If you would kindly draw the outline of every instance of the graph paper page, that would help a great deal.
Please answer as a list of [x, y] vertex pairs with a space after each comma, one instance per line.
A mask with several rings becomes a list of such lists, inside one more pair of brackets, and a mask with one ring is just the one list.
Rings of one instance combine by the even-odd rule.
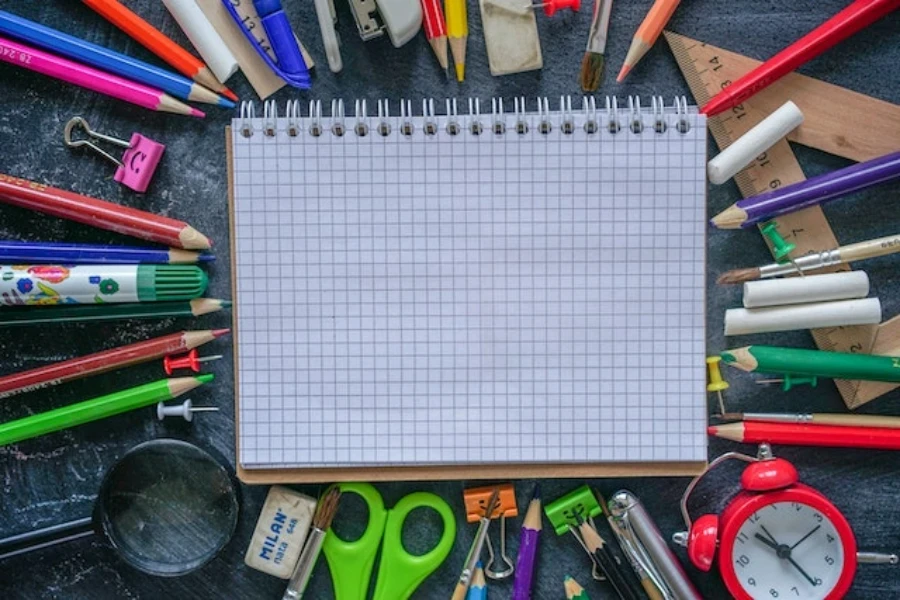
[[622, 461], [706, 461], [704, 289], [705, 275], [705, 119], [691, 112], [688, 133], [677, 132], [675, 115], [667, 112], [668, 131], [584, 132], [584, 117], [575, 117], [573, 133], [561, 132], [562, 115], [550, 115], [551, 132], [539, 133], [539, 116], [528, 115], [529, 133], [517, 134], [510, 114], [506, 134], [495, 135], [488, 115], [482, 135], [472, 135], [467, 118], [459, 117], [462, 133], [451, 135], [440, 117], [436, 135], [425, 135], [421, 118], [414, 118], [412, 135], [401, 135], [399, 119], [390, 119], [391, 135], [370, 134], [357, 136], [349, 117], [345, 136], [334, 135], [326, 118], [324, 134], [289, 136], [281, 118], [274, 136], [265, 136], [263, 119], [251, 120], [254, 135], [243, 137], [238, 119], [233, 125], [234, 238], [240, 462], [244, 468]]

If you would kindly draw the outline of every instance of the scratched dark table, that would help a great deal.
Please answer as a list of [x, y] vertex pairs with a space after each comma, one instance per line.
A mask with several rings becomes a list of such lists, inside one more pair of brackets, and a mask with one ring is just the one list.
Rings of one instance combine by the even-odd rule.
[[[183, 219], [215, 239], [218, 259], [211, 269], [210, 297], [230, 297], [224, 129], [233, 113], [211, 107], [205, 121], [154, 113], [0, 63], [0, 171]], [[88, 515], [105, 470], [133, 445], [157, 437], [181, 437], [234, 459], [233, 380], [230, 344], [225, 340], [204, 349], [226, 354], [226, 359], [208, 366], [217, 381], [190, 395], [196, 404], [220, 406], [221, 413], [199, 415], [192, 425], [172, 419], [159, 424], [150, 408], [0, 449], [0, 537]], [[470, 32], [466, 83], [458, 84], [443, 77], [422, 34], [399, 50], [383, 39], [364, 44], [358, 37], [346, 1], [336, 1], [345, 68], [338, 76], [328, 71], [311, 2], [284, 0], [297, 31], [318, 62], [312, 93], [283, 90], [275, 98], [353, 98], [501, 97], [580, 95], [576, 76], [589, 26], [591, 2], [579, 13], [562, 12], [550, 20], [538, 14], [545, 66], [540, 72], [492, 78], [487, 67], [477, 2], [469, 1]], [[128, 567], [99, 539], [80, 540], [0, 564], [0, 598], [241, 598], [280, 598], [285, 582], [247, 568], [242, 559], [268, 488], [242, 486], [243, 510], [236, 535], [218, 558], [194, 574], [174, 579], [155, 578]], [[862, 550], [900, 551], [900, 453], [776, 447], [776, 453], [794, 462], [803, 480], [829, 496], [851, 522]], [[768, 57], [845, 6], [846, 0], [734, 1], [693, 0], [680, 6], [669, 26], [674, 31], [762, 59]], [[30, 327], [0, 330], [0, 375], [184, 329], [229, 326], [229, 315], [219, 313], [193, 321], [182, 319]], [[900, 103], [900, 14], [894, 14], [802, 68], [802, 72], [891, 102]], [[112, 181], [113, 167], [101, 159], [63, 147], [62, 125], [76, 114], [85, 117], [96, 130], [127, 138], [136, 130], [169, 146], [153, 184], [146, 195], [133, 194]], [[651, 2], [618, 2], [613, 7], [606, 80], [599, 94], [691, 95], [664, 40], [658, 42], [623, 86], [612, 81], [635, 30]], [[714, 287], [714, 276], [726, 269], [769, 262], [761, 236], [738, 232], [709, 233], [708, 348], [712, 354], [729, 346], [763, 342], [812, 347], [806, 331], [725, 341], [722, 334], [723, 310], [739, 304], [738, 290]], [[1, 8], [155, 63], [155, 57], [75, 0], [0, 0]], [[826, 209], [839, 239], [846, 243], [896, 233], [900, 206], [900, 188], [896, 184], [833, 203]], [[154, 363], [18, 397], [0, 404], [1, 422], [162, 377], [161, 364]], [[455, 509], [460, 529], [450, 557], [415, 594], [416, 599], [448, 597], [476, 528], [463, 522], [461, 491], [474, 481], [400, 483], [378, 485], [389, 507], [411, 490], [430, 490], [444, 497]], [[831, 382], [789, 393], [752, 384], [749, 378], [730, 373], [729, 407], [735, 410], [841, 411], [845, 408]], [[544, 529], [534, 598], [562, 598], [562, 578], [569, 573], [588, 585], [593, 598], [613, 598], [610, 590], [589, 582], [587, 558], [571, 536], [558, 537]], [[114, 234], [0, 205], [0, 238], [105, 243], [134, 243]], [[687, 478], [641, 478], [588, 481], [607, 494], [624, 486], [635, 491], [667, 537], [683, 527], [677, 506]], [[861, 566], [850, 598], [900, 598], [900, 567]], [[900, 312], [900, 290], [895, 257], [867, 261], [874, 295], [881, 297], [886, 317]], [[738, 488], [737, 467], [716, 472], [698, 491], [691, 508], [695, 515], [719, 510]], [[188, 43], [160, 1], [128, 0], [127, 4], [184, 46]], [[422, 553], [436, 538], [440, 527], [430, 514], [419, 515], [403, 528], [409, 548]], [[794, 147], [807, 176], [846, 166], [848, 161], [806, 148]], [[361, 532], [367, 518], [362, 505], [350, 501], [341, 509], [339, 527], [346, 536]], [[707, 599], [728, 597], [718, 575], [687, 568], [692, 579]], [[709, 214], [715, 214], [740, 197], [732, 183], [708, 189]], [[332, 598], [331, 582], [323, 561], [318, 565], [307, 598]], [[900, 394], [895, 392], [862, 408], [863, 413], [900, 414]], [[541, 482], [545, 500], [553, 500], [582, 482], [559, 480]], [[752, 453], [755, 448], [712, 440], [709, 457], [737, 449]], [[255, 96], [240, 74], [228, 83], [243, 99]], [[518, 482], [519, 505], [523, 509], [534, 482]], [[508, 596], [511, 583], [490, 583], [491, 597]], [[510, 551], [515, 554], [519, 526], [511, 526]], [[300, 484], [297, 488], [315, 496], [319, 487]]]

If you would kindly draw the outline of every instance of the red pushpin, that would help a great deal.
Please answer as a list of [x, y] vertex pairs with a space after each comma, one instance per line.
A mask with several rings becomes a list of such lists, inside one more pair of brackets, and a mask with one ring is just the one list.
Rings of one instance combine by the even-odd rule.
[[559, 10], [570, 9], [576, 12], [580, 10], [580, 0], [549, 0], [525, 6], [535, 9], [542, 7], [546, 16], [551, 17]]
[[186, 354], [182, 356], [165, 356], [163, 362], [165, 371], [167, 375], [172, 375], [173, 371], [179, 369], [184, 369], [188, 368], [195, 372], [199, 372], [202, 363], [214, 361], [222, 358], [222, 355], [215, 355], [204, 357], [199, 357], [196, 349], [192, 349]]

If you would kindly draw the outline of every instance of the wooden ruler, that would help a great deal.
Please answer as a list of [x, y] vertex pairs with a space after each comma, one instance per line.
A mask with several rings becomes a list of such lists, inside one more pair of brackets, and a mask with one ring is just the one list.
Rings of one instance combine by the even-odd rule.
[[[740, 105], [708, 120], [709, 128], [720, 149], [727, 147], [787, 100], [793, 100], [805, 115], [804, 124], [788, 138], [808, 146], [858, 161], [871, 159], [900, 149], [900, 107], [830, 84], [798, 74], [790, 74]], [[703, 105], [720, 90], [759, 64], [759, 61], [666, 31], [666, 38], [698, 104]], [[841, 327], [811, 330], [814, 341], [820, 349], [841, 352], [900, 355], [900, 315], [880, 325]], [[805, 176], [787, 141], [782, 139], [734, 178], [742, 194], [746, 197], [804, 180]], [[840, 246], [821, 208], [813, 207], [777, 218], [779, 233], [797, 245], [796, 255], [833, 249]], [[848, 407], [855, 408], [900, 386], [888, 383], [836, 380], [837, 388]], [[849, 266], [844, 265], [833, 270], [847, 270]]]

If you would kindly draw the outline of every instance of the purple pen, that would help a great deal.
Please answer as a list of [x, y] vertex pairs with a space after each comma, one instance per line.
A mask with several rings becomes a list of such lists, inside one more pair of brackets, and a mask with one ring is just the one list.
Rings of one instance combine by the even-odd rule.
[[745, 228], [781, 215], [826, 202], [848, 194], [880, 184], [900, 179], [900, 151], [863, 162], [800, 182], [741, 200], [713, 218], [711, 224], [715, 227], [723, 229]]
[[542, 526], [541, 519], [541, 506], [540, 487], [536, 485], [524, 519], [521, 531], [512, 596], [512, 600], [530, 600], [537, 553]]

